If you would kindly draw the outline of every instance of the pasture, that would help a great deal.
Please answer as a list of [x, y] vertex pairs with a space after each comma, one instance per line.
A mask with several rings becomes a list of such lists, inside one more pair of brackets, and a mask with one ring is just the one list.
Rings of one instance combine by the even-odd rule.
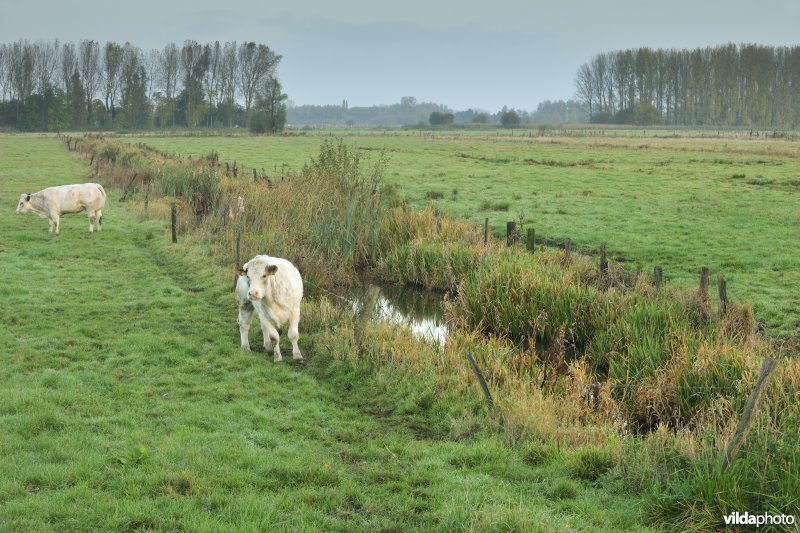
[[[795, 288], [800, 284], [800, 212], [798, 208], [800, 143], [744, 136], [729, 138], [704, 137], [688, 131], [686, 138], [656, 132], [611, 132], [606, 136], [531, 137], [482, 135], [475, 132], [360, 132], [340, 132], [348, 143], [370, 156], [385, 150], [389, 160], [384, 179], [395, 199], [418, 209], [432, 204], [449, 216], [479, 225], [488, 217], [494, 234], [503, 235], [507, 220], [521, 221], [536, 230], [537, 238], [562, 244], [568, 237], [577, 248], [593, 253], [604, 243], [611, 256], [650, 273], [654, 266], [663, 266], [665, 279], [682, 287], [695, 286], [700, 266], [709, 266], [713, 280], [720, 274], [726, 276], [730, 298], [753, 303], [757, 318], [764, 321], [769, 337], [796, 337], [800, 327], [800, 295]], [[315, 155], [328, 132], [303, 132], [297, 135], [274, 137], [190, 137], [172, 136], [120, 137], [125, 142], [143, 142], [169, 153], [197, 157], [217, 150], [222, 161], [236, 161], [243, 174], [251, 174], [254, 167], [274, 179], [295, 174]]]
[[[386, 392], [392, 388], [362, 367], [346, 365], [348, 344], [323, 302], [305, 302], [299, 341], [309, 361], [305, 367], [271, 363], [266, 353], [239, 351], [230, 265], [209, 254], [207, 243], [187, 240], [172, 246], [164, 220], [147, 220], [117, 201], [121, 191], [110, 188], [102, 231], [89, 236], [84, 215], [64, 216], [59, 237], [47, 234], [47, 222], [32, 215], [18, 216], [12, 211], [20, 193], [64, 183], [88, 181], [86, 162], [65, 151], [59, 140], [44, 136], [0, 136], [0, 253], [2, 269], [0, 324], [0, 529], [47, 531], [80, 530], [436, 530], [619, 530], [643, 528], [639, 514], [640, 495], [597, 479], [613, 465], [610, 455], [560, 448], [556, 442], [518, 445], [479, 423], [458, 436], [441, 430], [441, 415]], [[261, 166], [273, 163], [281, 153], [295, 167], [314, 152], [319, 139], [146, 139], [167, 149], [203, 153], [217, 148], [224, 158]], [[414, 183], [394, 158], [390, 180], [410, 183], [397, 191], [421, 206], [434, 183], [453, 185], [458, 173], [437, 177], [440, 143], [408, 139], [409, 161], [414, 161], [421, 181]], [[458, 197], [440, 203], [455, 215], [465, 214], [485, 193], [468, 190], [460, 180]], [[452, 156], [458, 170], [472, 168], [478, 184], [495, 165]], [[379, 148], [387, 140], [366, 138], [358, 144]], [[410, 154], [427, 146], [433, 153], [421, 161]], [[455, 391], [466, 398], [479, 393], [464, 385]], [[259, 328], [253, 328], [251, 344], [260, 345]]]

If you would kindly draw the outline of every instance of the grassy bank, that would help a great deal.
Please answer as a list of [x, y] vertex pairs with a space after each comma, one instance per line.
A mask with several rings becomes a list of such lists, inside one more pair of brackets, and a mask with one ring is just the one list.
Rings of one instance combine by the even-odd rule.
[[[724, 476], [715, 470], [720, 452], [729, 439], [761, 359], [775, 348], [756, 335], [750, 307], [737, 302], [722, 314], [699, 293], [668, 286], [657, 294], [648, 278], [614, 265], [606, 273], [590, 258], [545, 250], [506, 250], [494, 244], [483, 246], [480, 234], [468, 224], [402, 207], [388, 208], [382, 197], [380, 160], [367, 162], [345, 144], [328, 143], [301, 173], [282, 183], [231, 175], [211, 157], [193, 161], [177, 161], [147, 150], [140, 151], [92, 139], [82, 142], [82, 148], [99, 159], [99, 171], [110, 183], [126, 184], [134, 173], [146, 182], [133, 183], [152, 192], [149, 215], [164, 216], [167, 201], [180, 203], [189, 242], [211, 247], [211, 256], [228, 263], [237, 232], [247, 247], [298, 258], [305, 276], [317, 286], [332, 288], [351, 279], [357, 269], [399, 281], [455, 290], [447, 309], [454, 331], [445, 349], [420, 343], [401, 329], [361, 321], [320, 300], [315, 351], [331, 356], [323, 374], [331, 382], [350, 374], [377, 385], [379, 410], [411, 418], [411, 425], [424, 436], [462, 439], [481, 434], [483, 425], [534, 463], [543, 457], [565, 466], [572, 479], [623, 492], [649, 487], [647, 513], [676, 526], [719, 527], [723, 515], [736, 510], [796, 510], [797, 467], [796, 452], [800, 366], [797, 359], [783, 360], [742, 457]], [[487, 418], [464, 360], [466, 353], [475, 353], [488, 378], [499, 409]]]
[[[0, 346], [0, 529], [41, 531], [100, 530], [445, 530], [615, 530], [641, 528], [637, 496], [616, 493], [576, 475], [576, 466], [593, 463], [562, 447], [514, 444], [485, 425], [480, 395], [467, 381], [449, 377], [454, 384], [441, 399], [432, 380], [423, 376], [402, 382], [399, 367], [368, 369], [353, 347], [417, 347], [416, 341], [400, 330], [369, 324], [356, 340], [351, 316], [322, 299], [310, 298], [305, 302], [300, 341], [309, 360], [307, 368], [271, 364], [265, 354], [238, 351], [229, 260], [213, 255], [198, 234], [171, 246], [165, 220], [140, 218], [141, 198], [129, 209], [116, 201], [122, 192], [110, 187], [103, 231], [89, 236], [82, 215], [64, 216], [60, 237], [48, 235], [44, 221], [34, 216], [17, 217], [11, 209], [20, 194], [52, 185], [87, 180], [86, 162], [67, 153], [55, 139], [4, 136], [0, 138], [0, 198], [7, 208], [0, 213], [3, 276]], [[152, 198], [148, 214], [168, 213], [168, 203]]]

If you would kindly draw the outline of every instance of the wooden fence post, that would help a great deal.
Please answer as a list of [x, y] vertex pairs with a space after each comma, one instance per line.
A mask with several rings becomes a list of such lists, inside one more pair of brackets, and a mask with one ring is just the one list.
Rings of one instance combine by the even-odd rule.
[[720, 309], [720, 314], [722, 315], [726, 314], [729, 302], [727, 295], [726, 280], [721, 274], [718, 278], [718, 290]]
[[535, 250], [535, 228], [528, 228], [527, 233], [526, 246], [529, 252], [533, 253]]
[[491, 412], [494, 407], [494, 403], [491, 395], [485, 380], [476, 362], [473, 357], [472, 353], [468, 353], [467, 358], [476, 377], [486, 398], [488, 406]]
[[177, 244], [177, 235], [176, 231], [177, 217], [177, 209], [176, 204], [173, 203], [171, 206], [171, 212], [172, 234], [172, 242]]
[[601, 274], [606, 274], [608, 271], [608, 264], [605, 245], [604, 244], [600, 246], [600, 261], [599, 266]]
[[701, 299], [705, 301], [708, 300], [709, 276], [709, 271], [708, 267], [701, 267], [700, 272], [700, 280], [699, 291]]
[[128, 184], [124, 190], [122, 195], [119, 200], [121, 202], [125, 201], [126, 198], [138, 175], [139, 174], [135, 172], [132, 177]]
[[591, 385], [591, 389], [593, 409], [595, 412], [599, 411], [600, 403], [600, 383], [594, 383]]
[[257, 180], [257, 172], [255, 168], [253, 168], [253, 181], [256, 182]]
[[663, 279], [663, 271], [661, 266], [655, 266], [654, 269], [654, 281], [655, 287], [657, 292], [660, 291], [662, 285]]
[[568, 237], [565, 242], [565, 255], [567, 259], [570, 257], [571, 251], [571, 241]]
[[144, 212], [147, 216], [149, 200], [149, 195], [151, 191], [152, 183], [151, 181], [148, 181], [145, 189], [144, 206]]
[[488, 236], [489, 218], [487, 217], [485, 218], [484, 227], [484, 245], [488, 245]]
[[769, 382], [769, 378], [777, 363], [774, 358], [767, 357], [762, 364], [760, 371], [744, 409], [736, 431], [730, 442], [722, 459], [721, 466], [721, 472], [724, 473], [730, 465], [736, 458], [737, 454], [749, 431], [757, 412], [758, 407]]
[[512, 246], [518, 242], [518, 237], [516, 229], [516, 221], [507, 221], [507, 246]]

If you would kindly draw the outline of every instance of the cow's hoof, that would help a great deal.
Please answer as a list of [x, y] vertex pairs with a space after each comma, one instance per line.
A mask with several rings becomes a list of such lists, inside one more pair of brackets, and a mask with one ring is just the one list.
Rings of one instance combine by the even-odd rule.
[[247, 351], [251, 351], [250, 346], [248, 345], [242, 345], [241, 348], [242, 350]]
[[282, 361], [282, 356], [278, 355], [280, 356], [274, 356], [273, 361], [273, 362], [277, 363]]

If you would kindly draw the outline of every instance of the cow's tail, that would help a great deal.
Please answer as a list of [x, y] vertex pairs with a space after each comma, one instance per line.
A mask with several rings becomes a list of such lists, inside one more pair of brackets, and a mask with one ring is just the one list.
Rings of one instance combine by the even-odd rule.
[[[103, 200], [103, 204], [105, 204], [107, 197], [106, 193], [102, 185], [98, 184], [97, 183], [97, 188], [98, 188], [102, 196]], [[103, 221], [103, 217], [101, 213], [101, 215], [99, 218], [98, 223], [99, 227], [102, 226]], [[102, 214], [102, 209], [101, 212]]]

